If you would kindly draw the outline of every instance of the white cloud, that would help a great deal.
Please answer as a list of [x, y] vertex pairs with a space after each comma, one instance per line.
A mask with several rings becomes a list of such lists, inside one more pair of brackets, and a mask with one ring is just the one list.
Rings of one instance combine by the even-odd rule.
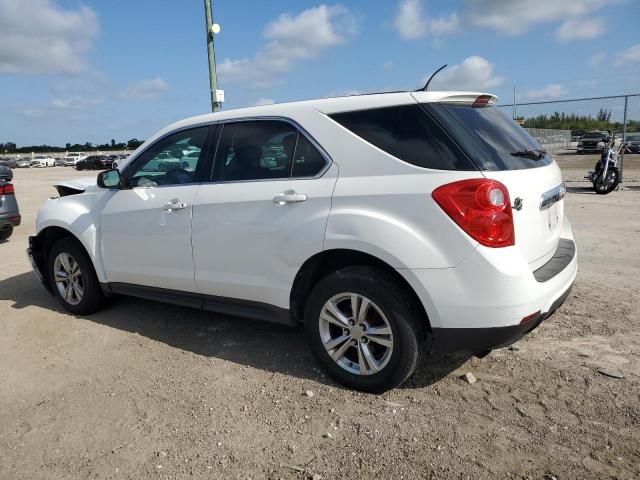
[[463, 0], [462, 12], [464, 21], [471, 25], [492, 29], [505, 34], [516, 35], [526, 33], [530, 27], [537, 24], [561, 21], [565, 22], [571, 19], [593, 13], [608, 5], [621, 2], [618, 0], [538, 0], [534, 2], [529, 0]]
[[606, 29], [605, 23], [602, 18], [594, 18], [590, 19], [580, 18], [573, 18], [565, 21], [555, 30], [555, 37], [560, 41], [565, 42], [575, 40], [582, 40], [596, 38], [605, 33]]
[[640, 43], [634, 45], [619, 53], [616, 57], [616, 65], [620, 66], [625, 64], [634, 63], [640, 62]]
[[83, 71], [86, 67], [85, 57], [99, 31], [98, 17], [90, 7], [82, 6], [75, 10], [66, 10], [59, 7], [49, 0], [0, 0], [0, 73], [27, 74], [76, 73]]
[[567, 89], [563, 85], [559, 84], [550, 84], [543, 88], [534, 90], [530, 90], [524, 93], [524, 98], [531, 100], [538, 100], [551, 99], [561, 97], [567, 94]]
[[252, 58], [226, 59], [218, 65], [218, 74], [224, 82], [248, 83], [254, 87], [265, 87], [278, 82], [293, 66], [297, 62], [317, 57], [325, 49], [343, 44], [356, 32], [356, 19], [346, 7], [340, 5], [328, 6], [323, 4], [306, 10], [295, 16], [288, 13], [281, 14], [277, 19], [266, 25], [263, 34], [266, 42]]
[[261, 98], [255, 102], [255, 106], [270, 105], [274, 104], [275, 102], [273, 99], [269, 98]]
[[51, 107], [55, 109], [62, 110], [82, 110], [95, 105], [102, 103], [102, 100], [97, 98], [88, 98], [80, 96], [73, 96], [75, 97], [61, 98], [56, 98], [51, 101]]
[[590, 67], [595, 67], [599, 66], [606, 57], [605, 53], [603, 52], [598, 52], [591, 56], [591, 57], [588, 62]]
[[402, 0], [399, 5], [397, 13], [394, 20], [394, 26], [401, 37], [408, 40], [420, 38], [429, 35], [441, 35], [452, 32], [458, 29], [459, 23], [458, 13], [454, 12], [447, 16], [436, 18], [425, 17], [422, 6], [422, 0]]
[[[503, 83], [504, 79], [496, 74], [494, 65], [484, 58], [479, 56], [470, 56], [459, 64], [450, 67], [442, 71], [436, 75], [430, 85], [430, 90], [470, 90], [475, 91], [488, 89], [498, 86]], [[424, 82], [430, 77], [426, 76]]]
[[167, 84], [162, 78], [156, 77], [157, 78], [142, 80], [130, 85], [121, 92], [120, 96], [124, 98], [135, 99], [149, 99], [157, 97], [167, 89]]

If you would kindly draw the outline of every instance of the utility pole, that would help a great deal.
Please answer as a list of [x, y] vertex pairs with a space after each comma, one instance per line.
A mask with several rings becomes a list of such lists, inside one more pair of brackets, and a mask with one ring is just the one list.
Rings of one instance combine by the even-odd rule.
[[220, 97], [223, 93], [221, 94], [217, 87], [217, 81], [215, 60], [214, 39], [214, 35], [220, 31], [220, 27], [218, 24], [214, 24], [212, 18], [212, 11], [211, 0], [204, 0], [206, 23], [206, 32], [208, 56], [209, 72], [210, 83], [211, 105], [212, 111], [215, 112], [220, 108], [222, 99]]
[[512, 116], [515, 121], [517, 117], [516, 94], [516, 86], [514, 83], [513, 88], [513, 111]]

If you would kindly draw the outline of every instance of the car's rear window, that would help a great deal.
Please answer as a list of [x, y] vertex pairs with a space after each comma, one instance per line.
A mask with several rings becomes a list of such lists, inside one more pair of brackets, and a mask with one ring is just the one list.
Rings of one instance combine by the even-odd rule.
[[511, 170], [526, 169], [544, 166], [549, 164], [553, 161], [550, 155], [540, 155], [540, 158], [512, 155], [516, 152], [543, 150], [540, 145], [524, 128], [519, 125], [503, 110], [494, 106], [475, 108], [469, 105], [457, 105], [441, 103], [422, 104], [426, 111], [433, 114], [472, 160], [482, 170]]
[[361, 138], [400, 160], [424, 168], [446, 170], [477, 170], [476, 167], [447, 134], [418, 104], [354, 111], [331, 114], [331, 118]]

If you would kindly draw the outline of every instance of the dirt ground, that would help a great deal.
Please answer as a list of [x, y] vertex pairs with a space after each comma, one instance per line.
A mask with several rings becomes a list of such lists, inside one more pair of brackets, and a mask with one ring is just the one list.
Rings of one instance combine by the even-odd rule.
[[[493, 352], [483, 359], [456, 356], [427, 360], [407, 385], [382, 395], [361, 394], [341, 388], [320, 373], [305, 344], [303, 331], [124, 297], [115, 299], [107, 309], [86, 319], [65, 314], [32, 274], [25, 253], [27, 236], [33, 232], [36, 210], [53, 191], [52, 180], [93, 174], [59, 167], [45, 170], [16, 170], [15, 185], [24, 221], [9, 241], [0, 244], [0, 479], [162, 479], [169, 478], [280, 479], [324, 478], [565, 479], [640, 478], [640, 187], [630, 187], [603, 197], [592, 194], [585, 186], [571, 187], [565, 203], [578, 243], [580, 268], [574, 291], [562, 309], [517, 346]], [[479, 381], [469, 385], [458, 377], [470, 371]]]

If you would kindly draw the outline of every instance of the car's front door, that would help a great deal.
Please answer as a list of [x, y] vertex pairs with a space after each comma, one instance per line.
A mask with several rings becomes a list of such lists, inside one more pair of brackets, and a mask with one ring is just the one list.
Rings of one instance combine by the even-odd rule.
[[[115, 191], [104, 207], [101, 216], [101, 248], [104, 270], [110, 283], [140, 285], [189, 292], [196, 292], [191, 242], [191, 224], [193, 201], [207, 168], [207, 146], [211, 127], [203, 126], [176, 132], [159, 140], [129, 164], [122, 174], [127, 188]], [[200, 153], [197, 160], [186, 164], [180, 161], [185, 154], [192, 154], [196, 151]]]
[[312, 140], [288, 122], [276, 120], [253, 120], [225, 124], [220, 133], [214, 165], [212, 183], [203, 184], [196, 196], [193, 215], [193, 243], [197, 285], [205, 295], [257, 302], [289, 309], [290, 288], [300, 265], [315, 253], [322, 251], [326, 224], [331, 205], [331, 196], [337, 177], [337, 168]]

